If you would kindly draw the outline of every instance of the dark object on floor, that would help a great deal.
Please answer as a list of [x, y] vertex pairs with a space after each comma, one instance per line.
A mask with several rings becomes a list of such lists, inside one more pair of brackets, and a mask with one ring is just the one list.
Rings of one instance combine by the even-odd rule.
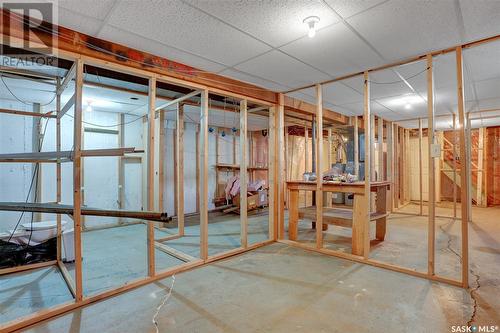
[[57, 238], [55, 237], [35, 246], [18, 245], [0, 240], [0, 269], [32, 264], [55, 260], [57, 257]]

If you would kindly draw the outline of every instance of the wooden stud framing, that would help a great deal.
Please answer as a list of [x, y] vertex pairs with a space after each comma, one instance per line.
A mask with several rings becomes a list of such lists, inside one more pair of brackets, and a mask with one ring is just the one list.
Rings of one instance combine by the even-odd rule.
[[178, 102], [176, 110], [176, 118], [177, 122], [176, 127], [176, 149], [175, 153], [176, 167], [176, 178], [175, 180], [177, 185], [176, 198], [177, 198], [176, 203], [178, 230], [179, 235], [183, 236], [185, 232], [185, 228], [184, 223], [185, 219], [184, 212], [184, 105]]
[[457, 131], [456, 116], [454, 113], [453, 118], [453, 136], [454, 140], [453, 145], [453, 195], [453, 215], [455, 219], [457, 216], [457, 140]]
[[269, 191], [269, 223], [268, 227], [269, 239], [273, 241], [277, 239], [277, 209], [276, 192], [278, 188], [277, 177], [277, 164], [276, 133], [276, 126], [275, 107], [271, 107], [269, 110], [269, 156], [268, 163]]
[[205, 261], [208, 257], [208, 124], [209, 102], [209, 95], [208, 90], [203, 90], [201, 94], [200, 126], [199, 142], [200, 156], [200, 232], [200, 258]]
[[165, 115], [163, 112], [159, 114], [159, 127], [158, 131], [159, 135], [158, 143], [159, 145], [158, 149], [159, 153], [158, 154], [158, 208], [160, 212], [165, 212], [164, 208], [165, 176]]
[[[125, 161], [122, 157], [118, 157], [118, 209], [124, 209], [125, 198], [124, 187], [125, 178], [124, 171], [124, 165]], [[125, 120], [125, 114], [121, 113], [117, 116], [119, 125], [118, 128], [118, 147], [123, 149], [125, 142], [124, 143], [125, 136], [124, 130], [125, 124], [124, 126]], [[123, 224], [123, 219], [119, 218], [118, 220], [118, 224]]]
[[432, 156], [432, 148], [435, 142], [434, 123], [434, 89], [433, 66], [433, 62], [432, 55], [427, 55], [427, 91], [428, 125], [428, 129], [427, 133], [428, 137], [428, 172], [429, 176], [428, 203], [428, 275], [435, 275], [435, 194], [436, 193], [435, 186], [435, 160]]
[[[148, 138], [147, 181], [147, 205], [149, 211], [154, 211], [155, 205], [155, 188], [154, 184], [155, 174], [155, 113], [156, 87], [156, 80], [154, 77], [149, 79], [148, 106]], [[155, 258], [154, 235], [154, 226], [151, 222], [147, 224], [148, 273], [149, 278], [155, 276]]]
[[420, 205], [420, 215], [423, 215], [423, 160], [422, 156], [423, 146], [423, 136], [422, 119], [419, 119], [419, 150], [418, 154], [419, 162], [419, 187], [420, 195], [419, 199]]
[[318, 84], [315, 88], [316, 92], [316, 105], [317, 109], [315, 118], [316, 124], [316, 146], [315, 144], [316, 152], [316, 168], [315, 172], [317, 177], [316, 184], [316, 233], [316, 246], [319, 250], [323, 245], [323, 185], [322, 168], [323, 158], [323, 109], [322, 86]]
[[387, 211], [392, 212], [394, 207], [393, 204], [394, 180], [394, 158], [393, 154], [394, 150], [393, 145], [393, 122], [387, 122], [386, 126], [387, 132], [387, 139], [386, 143], [387, 151], [386, 156], [387, 156], [386, 160], [387, 166], [387, 181], [391, 182], [391, 185], [387, 192], [388, 199], [387, 201], [388, 207]]
[[484, 155], [485, 147], [484, 142], [486, 133], [485, 128], [481, 127], [478, 131], [479, 131], [478, 136], [479, 134], [478, 143], [478, 160], [477, 183], [477, 193], [476, 197], [478, 206], [486, 207], [485, 196], [483, 196], [483, 182], [484, 166], [483, 168], [484, 163], [484, 159], [485, 153]]
[[82, 103], [83, 81], [83, 69], [84, 65], [82, 60], [78, 59], [76, 61], [75, 97], [74, 124], [73, 143], [74, 141], [73, 154], [73, 207], [74, 235], [75, 275], [75, 287], [76, 291], [75, 302], [81, 302], [83, 298], [82, 271], [82, 250], [81, 235], [82, 231], [81, 216], [82, 193], [81, 192], [81, 158], [82, 126]]
[[[60, 84], [60, 80], [58, 77], [56, 86], [57, 88], [56, 100], [56, 151], [60, 153], [61, 147], [61, 120], [57, 115], [59, 114], [61, 106], [61, 95], [62, 91], [59, 90]], [[57, 214], [56, 218], [57, 228], [57, 258], [58, 262], [62, 262], [62, 218], [60, 214]], [[62, 193], [61, 177], [62, 175], [61, 163], [59, 159], [56, 165], [56, 202], [61, 203]]]
[[375, 166], [375, 157], [376, 159], [375, 152], [375, 115], [371, 114], [370, 117], [370, 121], [369, 125], [370, 129], [369, 132], [369, 136], [366, 135], [366, 128], [365, 131], [365, 138], [369, 143], [369, 147], [371, 159], [370, 158], [369, 163], [368, 166], [365, 160], [365, 168], [367, 168], [370, 170], [370, 174], [371, 176], [370, 181], [376, 181], [377, 179], [377, 170]]
[[240, 226], [241, 248], [247, 248], [247, 209], [248, 211], [247, 196], [248, 172], [247, 167], [247, 140], [248, 136], [247, 129], [247, 100], [240, 100], [240, 220], [241, 228]]
[[279, 100], [277, 112], [275, 116], [276, 118], [276, 131], [277, 139], [276, 143], [278, 159], [277, 165], [278, 171], [276, 175], [276, 180], [278, 185], [277, 190], [277, 194], [276, 198], [278, 202], [278, 239], [283, 239], [284, 237], [285, 226], [284, 221], [284, 197], [285, 187], [283, 175], [284, 163], [284, 146], [283, 142], [284, 138], [284, 95], [279, 93]]
[[394, 181], [393, 200], [393, 206], [395, 209], [399, 208], [400, 178], [399, 157], [400, 152], [399, 145], [399, 126], [396, 124], [394, 124], [393, 136], [394, 158], [394, 178], [393, 183]]
[[383, 136], [384, 138], [383, 132], [384, 134], [383, 128], [384, 122], [383, 118], [379, 117], [378, 118], [377, 122], [378, 128], [377, 134], [378, 146], [378, 175], [377, 179], [378, 181], [382, 181], [386, 179], [384, 175], [386, 168], [384, 168], [384, 154], [383, 143], [384, 141]]
[[305, 126], [304, 129], [304, 134], [305, 142], [304, 151], [305, 157], [304, 155], [305, 161], [305, 172], [308, 172], [309, 170], [309, 154], [310, 156], [309, 149], [309, 142], [308, 144], [309, 139], [309, 135], [307, 126]]
[[463, 65], [462, 48], [457, 46], [456, 51], [456, 62], [457, 84], [457, 93], [459, 128], [460, 147], [461, 167], [461, 220], [461, 230], [462, 242], [461, 247], [462, 253], [462, 284], [463, 288], [468, 288], [468, 276], [469, 272], [468, 253], [468, 233], [469, 203], [470, 199], [467, 178], [469, 168], [470, 158], [466, 153], [466, 129], [465, 106], [464, 94], [463, 73]]
[[370, 106], [370, 85], [368, 72], [364, 72], [364, 115], [363, 115], [365, 135], [365, 168], [364, 195], [355, 202], [354, 212], [363, 223], [353, 225], [353, 229], [352, 231], [353, 237], [362, 237], [362, 239], [358, 239], [356, 243], [359, 244], [363, 244], [362, 251], [353, 247], [352, 252], [365, 258], [368, 258], [370, 246], [369, 239], [369, 216], [371, 208], [371, 195], [370, 191], [371, 175], [371, 158], [372, 158], [370, 146], [370, 142], [372, 126], [370, 124], [372, 120]]
[[358, 116], [354, 116], [354, 172], [358, 177], [358, 179], [361, 179], [359, 172], [359, 133]]

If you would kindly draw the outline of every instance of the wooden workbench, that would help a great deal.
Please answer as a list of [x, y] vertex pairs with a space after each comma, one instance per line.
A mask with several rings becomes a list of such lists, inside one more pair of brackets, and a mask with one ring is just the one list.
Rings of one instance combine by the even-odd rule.
[[[329, 192], [352, 193], [354, 197], [353, 210], [323, 207], [323, 224], [333, 224], [352, 228], [352, 253], [358, 255], [364, 255], [365, 251], [365, 247], [370, 247], [369, 242], [363, 241], [370, 238], [364, 234], [369, 232], [368, 221], [376, 221], [376, 239], [383, 241], [385, 237], [386, 229], [387, 206], [386, 204], [387, 190], [390, 186], [390, 182], [372, 182], [370, 185], [370, 191], [376, 193], [376, 211], [369, 214], [370, 206], [364, 199], [364, 182], [347, 183], [331, 182], [323, 182], [322, 186], [323, 192]], [[289, 194], [289, 240], [296, 240], [297, 236], [299, 216], [315, 220], [315, 208], [309, 207], [303, 209], [299, 209], [299, 191], [317, 191], [317, 184], [313, 181], [287, 181], [287, 187]]]

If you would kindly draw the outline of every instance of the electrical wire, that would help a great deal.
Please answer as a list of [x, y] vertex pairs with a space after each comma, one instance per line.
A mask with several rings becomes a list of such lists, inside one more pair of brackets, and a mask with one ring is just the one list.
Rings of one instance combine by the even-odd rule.
[[[71, 37], [72, 36], [62, 34], [58, 31], [53, 30], [40, 25], [39, 26], [37, 21], [37, 28], [53, 36], [60, 37], [72, 43], [77, 43], [100, 52], [108, 54], [120, 59], [126, 60], [146, 67], [153, 67], [164, 70], [166, 68], [151, 62], [147, 62], [141, 61], [127, 57], [122, 54], [116, 53], [92, 44], [83, 40], [80, 38], [76, 40]], [[188, 75], [195, 73], [202, 74], [214, 74], [211, 72], [192, 68], [184, 70], [177, 68], [168, 67], [168, 70], [175, 72], [179, 74]], [[231, 83], [225, 83], [226, 85], [239, 88], [242, 88], [246, 90], [263, 91], [267, 91], [266, 89], [257, 87], [245, 86], [237, 84]], [[19, 19], [16, 15], [11, 15], [12, 19], [17, 21], [20, 23], [26, 24], [25, 20], [26, 21], [30, 22], [33, 20], [30, 18], [23, 17], [23, 19]], [[220, 80], [212, 79], [208, 77], [204, 77], [203, 80], [216, 83], [220, 83]]]
[[[102, 125], [82, 120], [82, 123], [89, 125], [90, 125], [103, 128], [109, 128], [116, 127], [124, 125], [130, 124], [140, 119], [144, 118], [144, 116], [140, 116], [128, 122], [119, 123], [111, 125]], [[70, 114], [66, 113], [65, 115], [68, 115], [69, 117], [74, 119], [74, 116]]]
[[[37, 102], [27, 102], [22, 100], [16, 96], [8, 86], [4, 80], [4, 74], [3, 76], [0, 72], [0, 78], [2, 82], [11, 95], [18, 101], [23, 104], [27, 105], [31, 105], [30, 106], [36, 103]], [[45, 106], [49, 105], [53, 103], [57, 95], [57, 94], [55, 91], [54, 96], [49, 102], [44, 104], [40, 104], [41, 106]]]
[[[38, 176], [40, 167], [40, 163], [36, 163], [31, 180], [30, 185], [27, 196], [25, 202], [28, 203], [34, 183], [35, 179], [38, 179]], [[47, 119], [46, 121], [42, 135], [42, 138], [39, 143], [38, 152], [41, 152], [45, 135], [49, 121]], [[8, 242], [10, 242], [20, 223], [23, 217], [25, 212], [23, 211], [20, 216], [11, 234], [8, 239]], [[32, 229], [33, 224], [34, 212], [32, 212], [31, 217], [31, 227], [29, 239], [27, 244], [27, 248], [28, 247], [32, 237], [33, 231], [33, 227]], [[36, 191], [34, 200], [36, 203], [37, 197], [37, 191]], [[37, 188], [35, 184], [35, 186], [35, 191]]]

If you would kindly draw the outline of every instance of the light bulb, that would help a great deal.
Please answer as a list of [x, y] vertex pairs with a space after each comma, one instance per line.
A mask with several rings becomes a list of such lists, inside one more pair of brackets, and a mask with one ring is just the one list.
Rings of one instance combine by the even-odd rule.
[[314, 26], [313, 26], [309, 28], [308, 35], [309, 38], [313, 38], [316, 34], [316, 30]]
[[405, 109], [408, 109], [406, 110], [411, 109], [411, 107], [412, 107], [410, 103], [406, 103], [405, 105]]
[[312, 38], [316, 35], [316, 25], [320, 20], [320, 18], [316, 16], [309, 16], [303, 20], [303, 24], [304, 23], [308, 25], [308, 35], [311, 39]]

